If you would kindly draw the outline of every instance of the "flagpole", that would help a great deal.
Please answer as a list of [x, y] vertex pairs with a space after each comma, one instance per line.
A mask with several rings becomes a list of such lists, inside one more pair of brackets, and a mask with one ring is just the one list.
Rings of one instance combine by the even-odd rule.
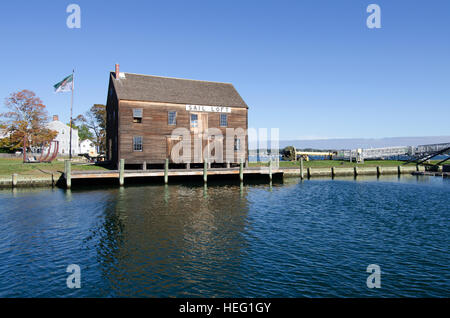
[[71, 98], [70, 115], [70, 134], [69, 151], [69, 158], [71, 161], [72, 157], [72, 115], [73, 105], [74, 87], [74, 71], [73, 69], [72, 76], [72, 90], [71, 88], [72, 93]]

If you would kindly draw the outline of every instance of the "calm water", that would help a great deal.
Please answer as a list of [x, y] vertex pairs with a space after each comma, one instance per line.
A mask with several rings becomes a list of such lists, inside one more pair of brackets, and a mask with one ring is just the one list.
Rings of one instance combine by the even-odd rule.
[[[449, 245], [450, 180], [434, 177], [409, 177], [394, 177], [370, 178], [361, 180], [345, 179], [300, 181], [292, 178], [283, 184], [265, 185], [209, 185], [207, 189], [202, 186], [171, 185], [129, 186], [125, 188], [83, 189], [65, 191], [60, 189], [0, 190], [0, 297], [61, 297], [72, 296], [110, 297], [119, 296], [238, 297], [429, 296], [450, 296]], [[66, 266], [77, 263], [81, 268], [82, 289], [66, 288]], [[367, 289], [366, 284], [366, 266], [377, 263], [381, 268], [381, 289]]]

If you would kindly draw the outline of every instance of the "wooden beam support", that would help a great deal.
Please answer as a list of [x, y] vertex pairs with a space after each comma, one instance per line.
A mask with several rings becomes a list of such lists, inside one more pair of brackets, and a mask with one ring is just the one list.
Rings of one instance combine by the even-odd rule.
[[269, 178], [271, 182], [272, 180], [272, 159], [270, 159], [269, 164]]
[[66, 184], [66, 188], [69, 189], [71, 188], [71, 161], [69, 160], [65, 160], [65, 174]]
[[240, 167], [239, 172], [240, 182], [242, 183], [244, 179], [244, 172], [243, 174], [244, 167], [243, 167], [244, 165], [242, 159], [241, 159], [240, 163]]
[[300, 177], [303, 181], [304, 177], [304, 171], [303, 160], [303, 156], [300, 156]]
[[165, 161], [164, 176], [164, 183], [167, 184], [168, 184], [168, 177], [169, 163], [169, 159], [166, 158]]
[[17, 179], [18, 175], [15, 173], [13, 174], [12, 175], [12, 186], [14, 189], [17, 185]]
[[120, 159], [119, 170], [119, 185], [122, 186], [124, 185], [124, 175], [125, 165], [125, 161], [124, 159]]

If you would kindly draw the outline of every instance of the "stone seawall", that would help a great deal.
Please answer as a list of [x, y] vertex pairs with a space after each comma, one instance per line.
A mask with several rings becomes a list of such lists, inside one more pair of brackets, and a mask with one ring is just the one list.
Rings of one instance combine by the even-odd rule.
[[[346, 167], [315, 168], [305, 168], [303, 173], [305, 178], [322, 177], [347, 176], [370, 175], [390, 175], [411, 174], [418, 171], [425, 171], [425, 166], [407, 166], [387, 167], [379, 166], [377, 167], [356, 167], [352, 168]], [[285, 177], [300, 177], [301, 172], [299, 168], [282, 168]]]
[[28, 176], [21, 176], [16, 174], [11, 176], [10, 178], [4, 177], [0, 177], [0, 188], [12, 188], [19, 187], [17, 188], [34, 187], [54, 187], [60, 176], [61, 175], [54, 175], [34, 177]]

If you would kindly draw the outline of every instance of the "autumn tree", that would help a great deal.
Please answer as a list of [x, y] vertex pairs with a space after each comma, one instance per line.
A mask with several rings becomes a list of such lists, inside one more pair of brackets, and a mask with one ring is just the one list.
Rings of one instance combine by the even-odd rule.
[[12, 150], [21, 148], [25, 138], [28, 147], [35, 146], [42, 146], [44, 143], [52, 141], [56, 136], [57, 132], [49, 129], [46, 127], [48, 120], [48, 114], [44, 105], [40, 98], [36, 97], [34, 92], [27, 90], [23, 90], [12, 94], [6, 98], [5, 105], [8, 111], [4, 113], [0, 113], [0, 117], [4, 126], [7, 137], [8, 147]]
[[106, 106], [101, 104], [94, 104], [84, 115], [80, 115], [75, 118], [76, 124], [81, 126], [84, 125], [89, 128], [89, 130], [93, 132], [95, 141], [93, 141], [96, 146], [99, 153], [104, 152], [105, 148], [106, 138]]

